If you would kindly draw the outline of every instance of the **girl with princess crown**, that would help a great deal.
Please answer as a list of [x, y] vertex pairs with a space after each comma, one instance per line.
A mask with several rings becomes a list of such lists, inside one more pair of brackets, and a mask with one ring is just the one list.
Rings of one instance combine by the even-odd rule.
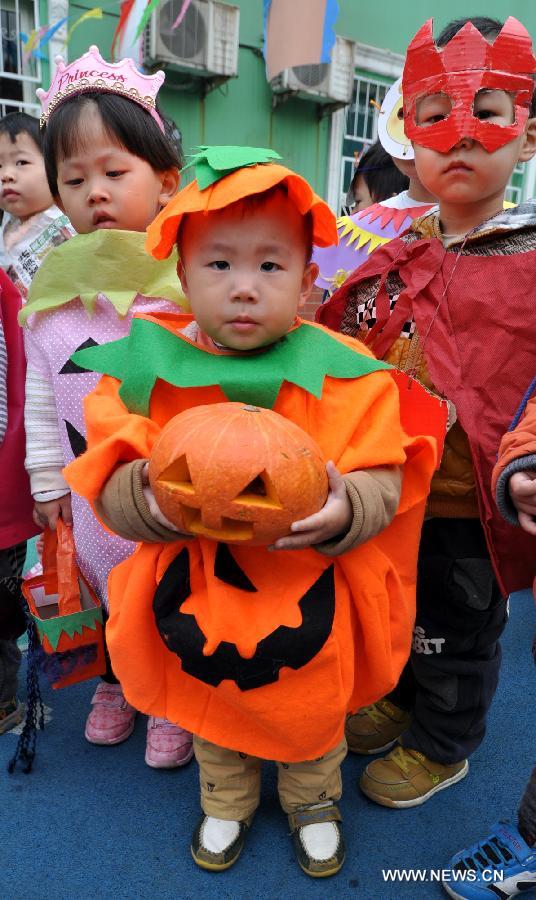
[[[183, 298], [176, 286], [175, 260], [156, 262], [144, 253], [145, 228], [178, 189], [180, 156], [156, 108], [156, 97], [165, 77], [161, 71], [149, 76], [140, 73], [129, 58], [114, 64], [105, 63], [96, 46], [67, 66], [60, 60], [49, 92], [37, 91], [42, 104], [43, 150], [48, 183], [55, 201], [68, 216], [78, 235], [51, 252], [35, 277], [21, 319], [26, 328], [27, 373], [25, 417], [27, 440], [26, 466], [29, 474], [37, 524], [54, 529], [58, 518], [73, 526], [79, 567], [106, 606], [108, 573], [134, 550], [134, 544], [103, 530], [84, 499], [71, 492], [61, 473], [64, 466], [85, 449], [82, 403], [85, 395], [95, 387], [99, 376], [84, 372], [68, 360], [76, 349], [106, 342], [128, 335], [132, 314], [176, 308]], [[135, 711], [127, 701], [108, 661], [107, 671], [94, 696], [85, 729], [86, 740], [101, 745], [117, 744], [129, 737], [134, 727]], [[145, 762], [154, 768], [172, 768], [187, 763], [192, 757], [192, 735], [162, 718], [149, 718]]]

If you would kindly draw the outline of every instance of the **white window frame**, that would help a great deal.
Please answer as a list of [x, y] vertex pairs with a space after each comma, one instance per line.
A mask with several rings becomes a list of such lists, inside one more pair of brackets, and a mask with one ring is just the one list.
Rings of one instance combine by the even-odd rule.
[[521, 176], [521, 184], [508, 184], [505, 194], [505, 199], [516, 204], [522, 203], [526, 196], [526, 184], [527, 180], [526, 163], [518, 162], [513, 171], [513, 177], [517, 176]]
[[[333, 112], [331, 119], [326, 191], [327, 202], [335, 213], [339, 214], [341, 206], [341, 200], [344, 196], [341, 189], [344, 164], [342, 156], [342, 151], [345, 134], [347, 108]], [[367, 74], [355, 74], [354, 78], [356, 83], [364, 80], [377, 83], [375, 76], [382, 76], [392, 82], [401, 75], [404, 62], [404, 56], [388, 50], [357, 42], [356, 47], [355, 64], [358, 69]], [[363, 143], [370, 143], [369, 140]]]
[[[353, 141], [358, 147], [360, 156], [369, 149], [372, 144], [377, 140], [378, 122], [378, 109], [376, 104], [381, 104], [389, 85], [384, 82], [372, 78], [367, 75], [354, 74], [354, 92], [355, 104], [352, 104], [355, 110], [352, 132], [348, 130], [348, 115], [351, 107], [346, 107], [345, 124], [343, 138], [344, 142]], [[345, 174], [350, 163], [350, 172], [355, 168], [355, 154], [350, 157], [344, 155], [344, 146], [342, 146], [342, 154], [340, 159], [339, 190], [339, 208], [345, 207], [349, 184], [345, 185]], [[363, 134], [358, 134], [356, 129], [361, 107], [359, 102], [363, 85], [366, 90], [366, 99], [364, 110]]]
[[536, 157], [533, 157], [529, 162], [525, 163], [525, 171], [522, 194], [522, 202], [535, 196], [536, 196]]
[[39, 59], [30, 59], [27, 63], [23, 59], [23, 48], [19, 35], [21, 31], [29, 35], [34, 28], [39, 28], [39, 0], [0, 0], [0, 10], [11, 13], [15, 13], [15, 37], [17, 44], [17, 72], [10, 72], [4, 71], [3, 45], [0, 41], [0, 78], [19, 83], [21, 87], [22, 99], [5, 98], [0, 90], [0, 116], [5, 115], [6, 109], [23, 111], [33, 115], [39, 115], [40, 107], [35, 98], [35, 90], [41, 83], [41, 65]]

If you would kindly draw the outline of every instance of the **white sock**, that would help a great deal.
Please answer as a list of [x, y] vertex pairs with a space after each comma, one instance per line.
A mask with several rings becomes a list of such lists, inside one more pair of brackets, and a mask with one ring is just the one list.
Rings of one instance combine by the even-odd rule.
[[337, 850], [339, 842], [339, 834], [338, 830], [333, 822], [327, 822], [314, 824], [304, 826], [300, 828], [300, 839], [305, 849], [308, 856], [317, 861], [323, 861], [334, 856]]
[[220, 853], [227, 849], [237, 837], [239, 833], [239, 822], [234, 820], [224, 820], [216, 818], [210, 816], [206, 816], [201, 829], [200, 837], [202, 847], [207, 850], [213, 853]]

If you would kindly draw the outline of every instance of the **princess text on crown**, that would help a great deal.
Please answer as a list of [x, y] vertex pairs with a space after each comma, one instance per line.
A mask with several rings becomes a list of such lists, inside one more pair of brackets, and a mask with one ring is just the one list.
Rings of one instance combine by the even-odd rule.
[[108, 63], [101, 56], [97, 47], [93, 45], [85, 55], [67, 65], [60, 56], [56, 59], [57, 67], [51, 86], [48, 91], [38, 89], [37, 94], [42, 106], [41, 127], [45, 126], [53, 111], [65, 100], [75, 95], [92, 91], [110, 92], [126, 97], [146, 109], [163, 131], [163, 123], [156, 110], [156, 97], [165, 77], [163, 72], [159, 71], [151, 75], [144, 75], [137, 69], [132, 59], [126, 58], [115, 64]]

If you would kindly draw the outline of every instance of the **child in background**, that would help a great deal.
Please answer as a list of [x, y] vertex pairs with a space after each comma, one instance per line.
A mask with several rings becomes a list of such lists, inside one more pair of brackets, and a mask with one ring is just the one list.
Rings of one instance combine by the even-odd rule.
[[359, 159], [346, 198], [348, 213], [355, 213], [375, 204], [397, 195], [409, 187], [409, 179], [396, 167], [392, 158], [383, 148], [381, 143], [378, 139]]
[[[449, 895], [460, 900], [493, 900], [497, 897], [510, 898], [536, 887], [536, 768], [534, 768], [519, 806], [517, 826], [507, 821], [498, 822], [484, 839], [456, 854], [450, 861], [451, 879], [442, 883]], [[513, 425], [501, 442], [498, 461], [493, 472], [493, 489], [500, 512], [512, 525], [518, 525], [534, 538], [531, 562], [536, 576], [536, 396], [531, 396], [536, 388], [536, 379], [524, 396], [532, 398], [524, 402], [514, 421]], [[463, 873], [466, 880], [454, 883], [455, 873]], [[469, 871], [475, 873], [476, 878], [470, 882], [466, 876]], [[498, 880], [489, 878], [492, 871]], [[536, 661], [536, 641], [533, 646]], [[536, 580], [533, 588], [536, 596]]]
[[25, 624], [20, 587], [21, 574], [26, 554], [26, 540], [38, 532], [31, 515], [33, 506], [27, 474], [24, 469], [24, 424], [23, 420], [25, 363], [22, 333], [16, 320], [22, 302], [20, 296], [4, 272], [0, 269], [0, 468], [3, 474], [0, 480], [0, 734], [9, 730], [21, 721], [23, 712], [17, 697], [17, 676], [22, 656], [17, 645], [17, 637], [25, 631]]
[[[110, 569], [134, 550], [134, 545], [109, 534], [100, 526], [83, 498], [71, 495], [61, 470], [85, 446], [81, 401], [98, 379], [72, 366], [68, 359], [76, 348], [102, 342], [127, 334], [133, 313], [175, 307], [181, 296], [174, 286], [174, 264], [156, 264], [144, 255], [144, 233], [148, 224], [178, 189], [180, 159], [156, 110], [156, 95], [165, 77], [162, 72], [148, 77], [140, 74], [130, 59], [110, 66], [93, 46], [83, 57], [66, 66], [59, 64], [50, 91], [40, 92], [45, 128], [43, 145], [46, 171], [51, 193], [72, 222], [78, 236], [49, 254], [34, 281], [22, 319], [29, 322], [26, 331], [27, 368], [25, 417], [27, 440], [26, 467], [29, 473], [37, 523], [53, 528], [60, 515], [66, 524], [73, 522], [79, 567], [106, 606], [107, 582]], [[89, 742], [110, 746], [128, 738], [134, 727], [135, 711], [127, 702], [110, 667], [94, 695], [84, 734]], [[146, 763], [153, 767], [169, 768], [185, 764], [192, 757], [191, 735], [161, 718], [148, 721]]]
[[[226, 869], [237, 860], [260, 798], [261, 759], [277, 760], [280, 802], [287, 813], [299, 866], [313, 878], [335, 874], [344, 862], [344, 845], [336, 801], [341, 797], [340, 764], [345, 755], [344, 719], [352, 693], [372, 695], [404, 662], [413, 615], [414, 565], [424, 499], [435, 460], [434, 441], [422, 437], [411, 440], [401, 431], [397, 392], [390, 374], [359, 345], [295, 318], [312, 288], [317, 266], [310, 262], [312, 244], [324, 246], [337, 239], [334, 216], [301, 177], [273, 161], [274, 152], [250, 149], [204, 148], [196, 163], [197, 180], [181, 191], [148, 229], [148, 250], [158, 259], [169, 256], [177, 240], [180, 251], [179, 274], [195, 318], [157, 315], [134, 321], [129, 339], [76, 353], [75, 364], [120, 376], [107, 376], [85, 401], [89, 450], [64, 472], [72, 485], [91, 500], [108, 527], [142, 541], [138, 552], [111, 573], [109, 650], [131, 702], [153, 715], [166, 714], [194, 732], [194, 747], [200, 768], [202, 815], [190, 847], [196, 864], [213, 872]], [[176, 414], [192, 407], [240, 399], [249, 415], [268, 405], [312, 435], [327, 463], [330, 491], [323, 509], [293, 526], [273, 547], [241, 545], [218, 530], [192, 526], [193, 535], [178, 533], [162, 515], [147, 484], [146, 461], [163, 426]], [[401, 468], [404, 464], [403, 495], [399, 506]], [[203, 431], [196, 425], [198, 440], [203, 447]]]
[[417, 220], [407, 234], [380, 249], [318, 312], [323, 323], [366, 341], [377, 353], [451, 401], [451, 423], [440, 468], [433, 480], [420, 549], [416, 621], [411, 659], [392, 695], [349, 718], [346, 733], [350, 749], [362, 754], [376, 753], [400, 743], [386, 758], [369, 763], [359, 783], [368, 798], [394, 809], [415, 806], [466, 776], [469, 757], [484, 738], [487, 714], [497, 686], [501, 656], [499, 638], [506, 621], [506, 594], [529, 585], [534, 548], [498, 515], [490, 486], [497, 445], [515, 411], [523, 386], [519, 383], [523, 373], [534, 369], [534, 280], [536, 276], [536, 201], [503, 212], [504, 193], [516, 163], [530, 160], [536, 152], [536, 124], [533, 95], [534, 57], [529, 32], [512, 17], [505, 24], [483, 17], [450, 23], [434, 43], [431, 20], [420, 29], [408, 48], [403, 78], [405, 129], [412, 139], [419, 178], [439, 200], [439, 210]]
[[[421, 183], [416, 172], [413, 152], [410, 141], [404, 135], [402, 113], [401, 78], [389, 88], [382, 104], [378, 122], [379, 139], [361, 159], [352, 183], [357, 179], [361, 185], [359, 189], [359, 204], [352, 210], [338, 219], [339, 243], [336, 247], [315, 249], [314, 260], [320, 269], [316, 285], [332, 294], [348, 278], [350, 274], [366, 261], [370, 253], [407, 230], [413, 221], [431, 209], [436, 201]], [[369, 202], [362, 202], [363, 181], [372, 184]], [[388, 159], [391, 167], [386, 171], [382, 167]], [[394, 167], [399, 171], [396, 178], [391, 177]], [[383, 154], [380, 160], [378, 147]], [[352, 185], [349, 192], [349, 199], [352, 192]]]
[[42, 138], [39, 126], [39, 120], [25, 113], [15, 112], [7, 114], [0, 122], [0, 179], [1, 185], [0, 208], [4, 210], [2, 234], [7, 273], [25, 300], [33, 277], [48, 252], [71, 237], [74, 233], [67, 217], [55, 204], [47, 182], [42, 152]]

